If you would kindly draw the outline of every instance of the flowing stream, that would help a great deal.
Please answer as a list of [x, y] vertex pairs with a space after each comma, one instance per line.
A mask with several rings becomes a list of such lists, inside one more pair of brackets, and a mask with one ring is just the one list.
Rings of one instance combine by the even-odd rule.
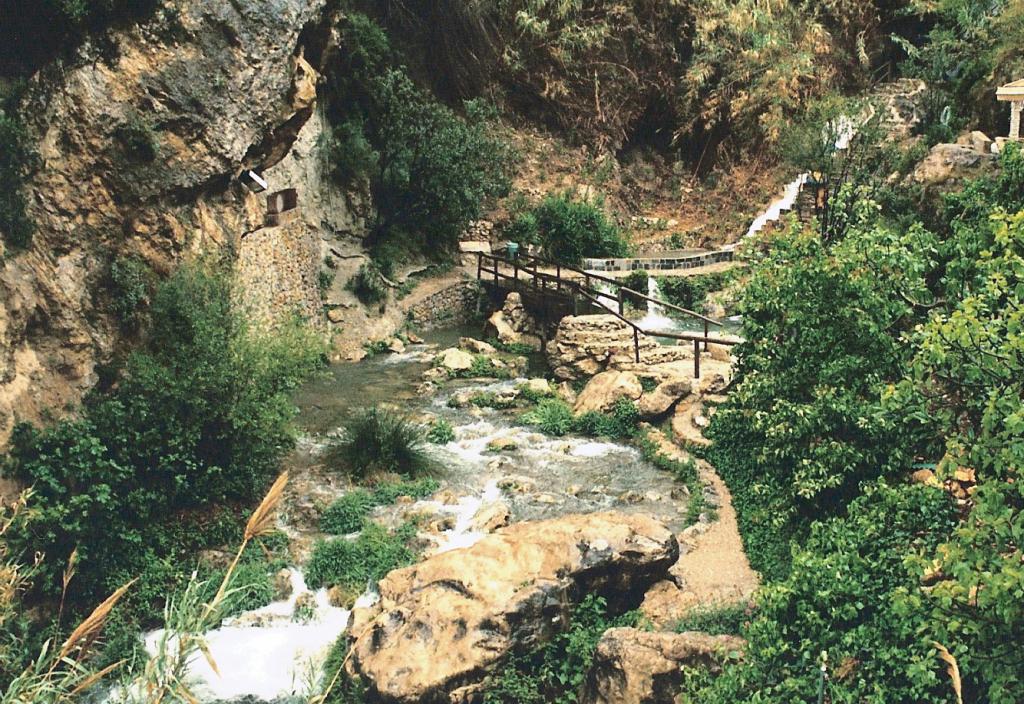
[[[293, 473], [292, 491], [323, 492], [324, 497], [341, 495], [347, 489], [325, 478], [317, 456], [355, 408], [391, 404], [416, 417], [444, 417], [454, 426], [455, 440], [443, 446], [431, 446], [443, 490], [426, 500], [378, 508], [372, 518], [386, 525], [399, 525], [410, 513], [426, 513], [444, 528], [421, 532], [429, 554], [469, 547], [487, 534], [479, 519], [488, 508], [504, 502], [513, 522], [613, 509], [656, 516], [678, 531], [685, 527], [686, 494], [672, 477], [645, 461], [634, 447], [579, 437], [552, 438], [519, 424], [513, 413], [473, 407], [452, 408], [451, 397], [475, 393], [504, 393], [523, 381], [453, 382], [430, 395], [416, 393], [420, 378], [439, 346], [451, 345], [462, 334], [479, 334], [479, 330], [464, 329], [432, 334], [433, 345], [414, 345], [405, 354], [377, 356], [356, 364], [336, 365], [304, 387], [296, 396], [303, 436], [289, 463]], [[291, 597], [227, 620], [216, 630], [207, 634], [211, 659], [218, 665], [216, 673], [202, 654], [190, 665], [194, 691], [202, 702], [285, 702], [307, 697], [330, 647], [347, 627], [351, 611], [331, 606], [326, 590], [308, 590], [299, 563], [290, 569]], [[282, 527], [294, 538], [312, 529], [292, 523], [286, 514]], [[145, 635], [146, 646], [152, 650], [161, 634], [158, 630]], [[369, 589], [358, 604], [371, 604], [375, 593]]]

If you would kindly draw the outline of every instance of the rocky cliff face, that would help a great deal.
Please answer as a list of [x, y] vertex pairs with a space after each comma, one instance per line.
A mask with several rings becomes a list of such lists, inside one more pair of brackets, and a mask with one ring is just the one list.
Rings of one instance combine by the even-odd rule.
[[[45, 409], [67, 407], [95, 382], [97, 364], [112, 357], [122, 335], [109, 311], [109, 264], [116, 255], [137, 256], [158, 271], [167, 272], [186, 254], [222, 249], [236, 251], [243, 235], [263, 227], [265, 202], [238, 181], [246, 169], [268, 170], [283, 160], [314, 111], [318, 70], [333, 45], [331, 2], [323, 0], [172, 0], [157, 18], [137, 28], [110, 36], [102, 51], [93, 45], [84, 46], [73, 66], [52, 66], [35, 78], [21, 111], [38, 141], [40, 164], [27, 189], [28, 208], [38, 228], [31, 249], [22, 253], [5, 252], [0, 267], [0, 446], [17, 420], [38, 420]], [[278, 180], [285, 181], [302, 171], [286, 167]], [[271, 189], [297, 185], [271, 182]]]

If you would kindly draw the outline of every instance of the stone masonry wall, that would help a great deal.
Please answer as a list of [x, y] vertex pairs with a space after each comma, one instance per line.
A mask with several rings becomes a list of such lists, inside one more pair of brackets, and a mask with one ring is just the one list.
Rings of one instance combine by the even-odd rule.
[[468, 280], [453, 285], [433, 294], [409, 309], [407, 318], [416, 328], [423, 330], [471, 321], [478, 317], [477, 305], [480, 294], [480, 286], [476, 280]]
[[288, 316], [297, 314], [319, 326], [323, 325], [322, 305], [318, 285], [320, 262], [320, 246], [318, 234], [298, 217], [280, 226], [262, 228], [247, 235], [241, 241], [237, 266], [241, 295], [241, 303], [257, 325], [270, 326]]

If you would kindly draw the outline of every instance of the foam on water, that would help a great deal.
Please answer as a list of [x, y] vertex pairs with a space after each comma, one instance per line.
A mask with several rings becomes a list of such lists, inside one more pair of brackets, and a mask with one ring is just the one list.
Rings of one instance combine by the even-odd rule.
[[[248, 696], [267, 701], [282, 697], [305, 694], [333, 644], [348, 625], [351, 611], [331, 606], [325, 589], [314, 591], [315, 613], [308, 621], [294, 620], [295, 608], [300, 596], [309, 592], [301, 571], [293, 568], [291, 572], [292, 595], [288, 598], [225, 620], [221, 626], [205, 635], [211, 658], [217, 667], [219, 675], [201, 653], [188, 664], [194, 693], [203, 701], [224, 700]], [[157, 629], [144, 636], [147, 652], [155, 653], [166, 632]], [[356, 606], [370, 606], [379, 597], [368, 591], [356, 602]], [[167, 646], [172, 649], [176, 646], [172, 635]]]
[[[663, 331], [671, 331], [678, 328], [678, 323], [666, 314], [664, 306], [649, 300], [646, 313], [637, 323], [644, 331], [652, 332]], [[647, 294], [650, 298], [661, 299], [661, 290], [656, 278], [652, 276], [648, 278], [648, 289]]]

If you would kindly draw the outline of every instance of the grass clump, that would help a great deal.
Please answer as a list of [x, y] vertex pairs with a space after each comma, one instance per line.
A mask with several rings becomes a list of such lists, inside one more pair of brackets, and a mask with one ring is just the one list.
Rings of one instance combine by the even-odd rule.
[[423, 474], [430, 469], [432, 463], [425, 450], [426, 436], [424, 428], [401, 415], [386, 409], [374, 408], [356, 412], [345, 425], [343, 438], [331, 446], [325, 453], [325, 461], [329, 466], [356, 479], [365, 479], [378, 474], [396, 474], [412, 477]]
[[573, 429], [573, 415], [571, 407], [563, 400], [555, 398], [550, 398], [542, 401], [533, 409], [522, 416], [522, 421], [528, 425], [536, 426], [543, 432], [549, 435], [560, 437], [565, 435]]
[[470, 379], [483, 378], [506, 379], [511, 378], [511, 372], [506, 368], [502, 368], [495, 365], [494, 360], [482, 354], [478, 354], [473, 356], [472, 366], [468, 369], [460, 370], [449, 370], [449, 378], [456, 379]]
[[508, 343], [502, 342], [496, 338], [492, 337], [485, 341], [499, 351], [505, 353], [520, 356], [530, 355], [536, 352], [535, 348], [528, 344], [522, 343]]
[[506, 410], [516, 407], [517, 403], [517, 398], [507, 396], [503, 396], [493, 392], [481, 392], [470, 397], [469, 402], [470, 404], [479, 408], [490, 408], [498, 410]]
[[391, 570], [412, 564], [419, 553], [411, 546], [416, 534], [416, 526], [407, 522], [393, 532], [374, 524], [368, 524], [355, 540], [336, 538], [317, 542], [305, 571], [306, 583], [313, 589], [331, 586], [338, 586], [354, 597], [363, 592], [369, 583], [381, 579]]
[[343, 535], [360, 531], [365, 525], [367, 516], [377, 503], [371, 493], [363, 489], [356, 489], [334, 501], [323, 513], [320, 518], [320, 527], [323, 532], [338, 535]]
[[110, 288], [113, 299], [112, 309], [123, 327], [131, 329], [137, 328], [142, 322], [144, 310], [150, 302], [155, 284], [155, 274], [145, 262], [133, 257], [119, 256], [110, 264]]
[[702, 484], [696, 463], [690, 456], [683, 460], [676, 459], [661, 452], [658, 445], [647, 435], [639, 439], [641, 450], [645, 459], [664, 471], [671, 473], [677, 481], [686, 486], [689, 492], [689, 499], [687, 507], [687, 520], [692, 523], [697, 521], [700, 515], [707, 508], [702, 488]]
[[393, 504], [401, 497], [406, 496], [416, 499], [422, 499], [435, 493], [440, 487], [439, 482], [431, 477], [416, 480], [384, 483], [370, 491], [360, 488], [352, 491], [336, 500], [325, 510], [320, 519], [320, 527], [323, 532], [336, 535], [346, 535], [363, 530], [367, 525], [367, 517], [375, 507]]
[[454, 428], [450, 422], [443, 418], [437, 418], [431, 424], [427, 432], [426, 437], [427, 441], [433, 444], [442, 445], [452, 442], [456, 439]]

